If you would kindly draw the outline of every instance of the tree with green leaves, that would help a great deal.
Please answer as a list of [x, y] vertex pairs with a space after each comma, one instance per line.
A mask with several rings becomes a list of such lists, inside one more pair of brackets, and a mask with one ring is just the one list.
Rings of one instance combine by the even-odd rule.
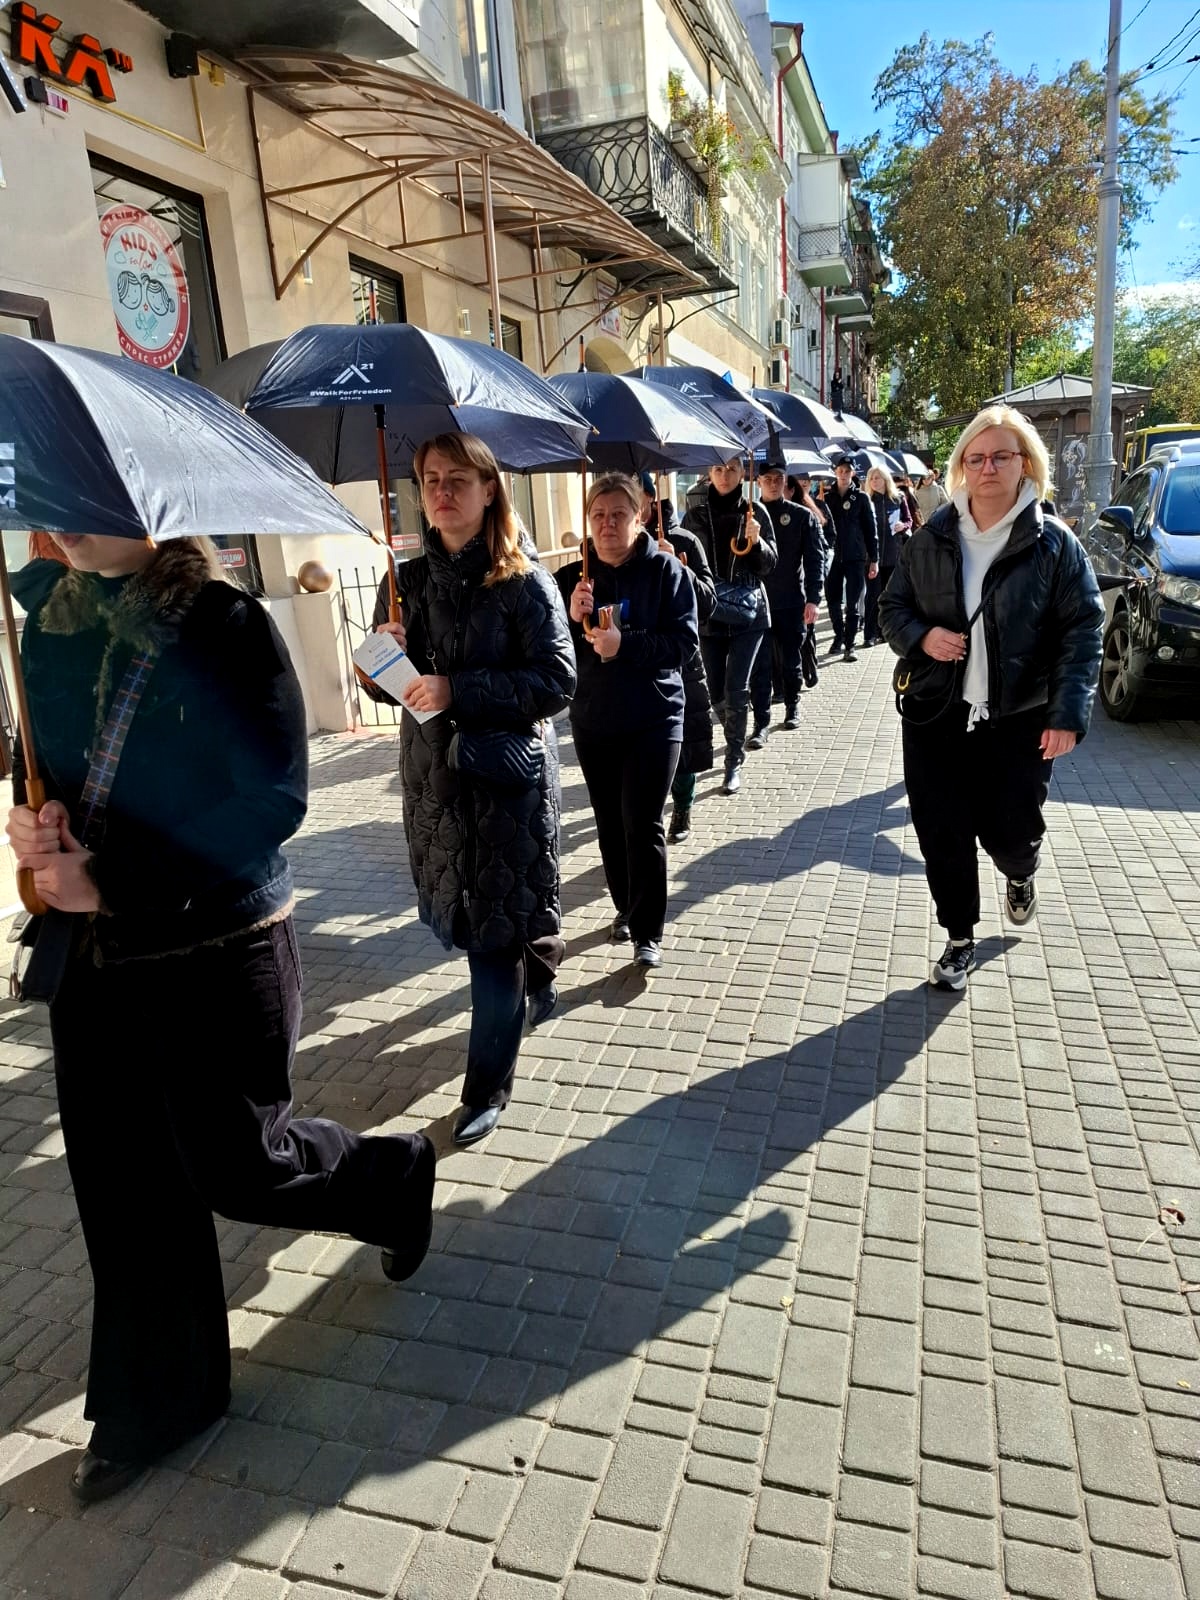
[[[892, 117], [888, 135], [874, 134], [860, 150], [877, 230], [894, 272], [893, 291], [876, 299], [873, 346], [884, 363], [897, 362], [902, 376], [891, 397], [888, 422], [900, 433], [920, 424], [933, 404], [944, 414], [974, 410], [985, 398], [1013, 385], [1022, 349], [1051, 341], [1090, 312], [1093, 298], [1097, 207], [1095, 177], [1103, 149], [1104, 76], [1086, 62], [1078, 62], [1048, 82], [1004, 70], [988, 44], [949, 40], [938, 47], [925, 32], [916, 44], [902, 47], [875, 83], [875, 106]], [[1148, 211], [1154, 194], [1175, 178], [1169, 100], [1146, 97], [1130, 77], [1122, 88], [1122, 223], [1125, 235]]]

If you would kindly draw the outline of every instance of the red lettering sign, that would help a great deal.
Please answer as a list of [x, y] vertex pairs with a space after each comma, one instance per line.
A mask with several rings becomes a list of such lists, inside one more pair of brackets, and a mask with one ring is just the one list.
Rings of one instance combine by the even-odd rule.
[[16, 61], [34, 68], [59, 82], [80, 89], [87, 88], [96, 99], [111, 104], [116, 98], [109, 69], [110, 65], [122, 72], [133, 71], [132, 58], [120, 51], [104, 49], [94, 35], [83, 33], [68, 44], [65, 59], [60, 61], [54, 49], [55, 37], [62, 23], [49, 12], [41, 13], [25, 0], [12, 6], [12, 33], [11, 54]]

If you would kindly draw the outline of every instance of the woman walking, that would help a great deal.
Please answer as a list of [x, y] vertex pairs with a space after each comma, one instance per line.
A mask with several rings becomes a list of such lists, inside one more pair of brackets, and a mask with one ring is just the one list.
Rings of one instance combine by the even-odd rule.
[[686, 512], [682, 525], [699, 539], [716, 583], [717, 605], [711, 618], [701, 626], [700, 641], [710, 695], [723, 720], [725, 737], [723, 794], [734, 795], [740, 788], [755, 658], [770, 625], [769, 607], [762, 581], [776, 565], [776, 549], [768, 518], [761, 524], [749, 511], [749, 503], [743, 496], [744, 464], [737, 458], [711, 468], [705, 497]]
[[874, 576], [867, 580], [863, 647], [869, 647], [881, 641], [878, 625], [878, 604], [881, 593], [886, 588], [897, 561], [899, 550], [912, 531], [912, 521], [905, 498], [886, 468], [874, 467], [867, 472], [864, 489], [870, 499], [875, 520], [878, 554], [878, 562]]
[[1043, 813], [1054, 758], [1069, 754], [1087, 731], [1099, 665], [1104, 611], [1090, 563], [1070, 529], [1041, 509], [1049, 487], [1049, 462], [1043, 442], [1026, 419], [1006, 406], [981, 411], [959, 437], [946, 469], [950, 501], [908, 540], [879, 608], [884, 637], [903, 660], [895, 678], [902, 710], [905, 783], [938, 920], [950, 938], [929, 980], [936, 985], [961, 990], [975, 965], [974, 931], [980, 915], [977, 842], [1006, 877], [1005, 911], [1012, 924], [1026, 925], [1036, 910], [1035, 876], [1045, 824]]
[[387, 583], [380, 587], [375, 626], [394, 634], [423, 674], [406, 688], [401, 703], [415, 712], [438, 713], [425, 721], [403, 717], [400, 760], [405, 823], [419, 915], [446, 948], [466, 949], [471, 987], [471, 1025], [455, 1144], [468, 1147], [491, 1133], [511, 1095], [524, 1022], [534, 1025], [549, 1015], [557, 998], [555, 977], [565, 949], [561, 938], [558, 845], [559, 801], [556, 749], [548, 719], [566, 706], [575, 688], [575, 670], [569, 630], [552, 578], [527, 556], [493, 454], [482, 441], [468, 434], [446, 434], [424, 442], [413, 461], [428, 524], [423, 554], [399, 566], [396, 585], [403, 598], [402, 623], [387, 622]]
[[[54, 535], [58, 559], [34, 560], [13, 578], [27, 616], [22, 638], [33, 734], [48, 798], [37, 814], [20, 804], [8, 814], [8, 837], [42, 900], [65, 919], [71, 948], [50, 1006], [50, 1026], [66, 1156], [95, 1285], [85, 1417], [95, 1426], [71, 1485], [82, 1502], [105, 1499], [222, 1415], [229, 1402], [231, 1352], [214, 1214], [260, 1226], [345, 1233], [383, 1248], [383, 1270], [394, 1279], [411, 1276], [429, 1247], [435, 1167], [434, 1146], [421, 1134], [365, 1138], [327, 1119], [292, 1119], [291, 1066], [301, 1020], [300, 965], [292, 919], [293, 885], [282, 845], [301, 823], [308, 803], [306, 718], [297, 679], [275, 625], [256, 601], [223, 580], [214, 549], [206, 539], [179, 539], [157, 547], [126, 537]], [[16, 794], [25, 795], [23, 756], [17, 750]]]
[[698, 646], [696, 597], [691, 579], [674, 554], [663, 553], [641, 524], [642, 496], [638, 482], [621, 474], [606, 474], [593, 482], [586, 503], [590, 542], [587, 580], [581, 562], [568, 563], [557, 574], [560, 591], [568, 605], [578, 664], [579, 687], [570, 712], [575, 746], [593, 807], [607, 884], [616, 910], [611, 937], [617, 942], [632, 940], [638, 965], [659, 967], [667, 897], [667, 851], [662, 818], [684, 737], [685, 696], [682, 672]]

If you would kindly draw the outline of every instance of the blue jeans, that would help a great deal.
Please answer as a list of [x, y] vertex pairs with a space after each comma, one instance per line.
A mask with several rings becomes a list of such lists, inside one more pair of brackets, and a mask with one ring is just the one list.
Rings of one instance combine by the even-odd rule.
[[767, 633], [745, 630], [717, 636], [702, 635], [700, 641], [705, 671], [713, 706], [723, 706], [723, 725], [726, 739], [725, 764], [727, 769], [738, 766], [744, 761], [751, 681], [755, 660]]

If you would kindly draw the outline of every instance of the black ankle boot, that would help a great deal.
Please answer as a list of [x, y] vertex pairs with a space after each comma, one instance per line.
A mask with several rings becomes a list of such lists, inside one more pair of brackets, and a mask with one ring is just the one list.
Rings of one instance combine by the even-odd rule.
[[668, 839], [668, 843], [678, 843], [686, 839], [690, 833], [690, 806], [675, 805], [672, 810]]

